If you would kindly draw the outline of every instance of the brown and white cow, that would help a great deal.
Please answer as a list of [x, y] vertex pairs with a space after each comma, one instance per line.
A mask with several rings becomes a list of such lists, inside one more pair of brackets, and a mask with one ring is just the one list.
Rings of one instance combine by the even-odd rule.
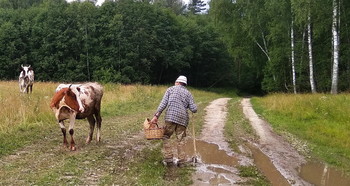
[[34, 81], [34, 72], [32, 67], [30, 66], [32, 65], [26, 66], [21, 65], [21, 71], [19, 77], [19, 82], [20, 92], [25, 93], [32, 93], [32, 89]]
[[66, 129], [64, 124], [64, 120], [69, 119], [69, 133], [71, 137], [70, 146], [70, 150], [76, 150], [74, 139], [73, 137], [75, 120], [87, 118], [90, 125], [90, 131], [86, 141], [87, 144], [91, 142], [93, 136], [93, 132], [95, 127], [95, 122], [97, 124], [96, 138], [98, 143], [101, 139], [100, 134], [102, 119], [100, 114], [102, 95], [103, 97], [103, 88], [100, 84], [96, 83], [86, 83], [84, 84], [73, 84], [66, 86], [60, 85], [61, 87], [57, 87], [54, 95], [51, 101], [50, 107], [54, 111], [56, 119], [57, 119], [63, 134], [63, 145], [68, 147], [68, 142], [66, 136]]

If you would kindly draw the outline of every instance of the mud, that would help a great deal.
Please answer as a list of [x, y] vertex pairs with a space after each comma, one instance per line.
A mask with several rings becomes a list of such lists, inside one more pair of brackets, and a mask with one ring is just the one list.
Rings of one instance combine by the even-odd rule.
[[310, 162], [304, 165], [303, 165], [299, 171], [301, 177], [306, 180], [315, 185], [328, 186], [349, 186], [350, 184], [350, 180], [349, 175], [347, 175], [343, 172], [330, 167], [327, 165], [317, 162]]
[[227, 154], [227, 152], [221, 149], [219, 149], [219, 146], [215, 144], [210, 143], [200, 140], [196, 140], [196, 149], [197, 149], [196, 153], [194, 153], [193, 140], [191, 139], [186, 142], [184, 149], [186, 154], [188, 155], [192, 155], [193, 156], [188, 156], [187, 159], [192, 159], [192, 157], [195, 157], [200, 163], [211, 164], [225, 165], [230, 166], [234, 166], [238, 165], [238, 159], [235, 157], [231, 155]]
[[193, 145], [193, 139], [189, 139], [186, 144], [185, 149], [189, 159], [194, 157], [199, 161], [196, 165], [196, 170], [192, 178], [195, 185], [238, 185], [247, 183], [246, 178], [240, 177], [236, 167], [242, 165], [250, 165], [254, 164], [262, 172], [272, 185], [284, 186], [293, 185], [320, 185], [324, 186], [337, 185], [341, 186], [350, 185], [349, 179], [340, 172], [321, 164], [307, 163], [306, 159], [289, 143], [283, 137], [276, 134], [267, 122], [259, 118], [253, 109], [249, 99], [243, 99], [241, 102], [244, 114], [259, 137], [258, 141], [253, 142], [248, 140], [243, 151], [249, 151], [249, 153], [253, 159], [245, 156], [240, 153], [233, 152], [230, 148], [223, 135], [223, 132], [227, 114], [226, 105], [230, 98], [222, 98], [213, 101], [206, 109], [205, 123], [200, 137], [195, 141], [196, 149]]
[[258, 148], [252, 145], [249, 145], [249, 149], [251, 150], [255, 164], [263, 174], [269, 180], [271, 184], [281, 186], [289, 186], [290, 184], [288, 182], [276, 168], [271, 161], [268, 156], [267, 156]]
[[196, 140], [196, 152], [195, 154], [192, 140], [188, 140], [186, 144], [186, 151], [193, 156], [197, 157], [199, 162], [196, 165], [196, 171], [193, 175], [193, 185], [233, 185], [246, 182], [246, 179], [239, 176], [236, 166], [239, 165], [247, 165], [252, 164], [252, 160], [249, 158], [235, 153], [229, 148], [229, 144], [225, 140], [223, 133], [227, 112], [226, 104], [231, 98], [219, 98], [221, 99], [214, 100], [206, 109], [205, 123], [201, 134], [198, 140]]
[[192, 159], [194, 156], [197, 160], [197, 163], [193, 162], [191, 164], [196, 166], [196, 173], [193, 175], [194, 185], [209, 185], [228, 184], [232, 184], [244, 181], [240, 177], [236, 174], [238, 174], [238, 170], [234, 167], [238, 165], [238, 160], [235, 156], [227, 154], [227, 152], [221, 149], [220, 150], [218, 145], [199, 140], [196, 141], [197, 150], [194, 154], [192, 138], [187, 142], [184, 148], [185, 152], [188, 156], [188, 159]]
[[297, 170], [301, 167], [301, 165], [306, 163], [305, 158], [301, 155], [287, 142], [280, 136], [274, 133], [270, 125], [265, 121], [259, 118], [253, 109], [249, 99], [244, 97], [241, 102], [243, 108], [243, 112], [256, 132], [260, 138], [258, 144], [255, 145], [270, 159], [274, 166], [291, 185], [312, 185], [300, 177]]

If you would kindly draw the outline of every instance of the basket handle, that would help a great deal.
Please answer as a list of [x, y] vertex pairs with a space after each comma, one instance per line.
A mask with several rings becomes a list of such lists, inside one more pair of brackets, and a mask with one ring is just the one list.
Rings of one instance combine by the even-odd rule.
[[156, 127], [154, 127], [155, 125], [158, 130], [159, 128], [159, 127], [157, 123], [151, 123], [150, 121], [150, 124], [149, 129], [154, 128]]

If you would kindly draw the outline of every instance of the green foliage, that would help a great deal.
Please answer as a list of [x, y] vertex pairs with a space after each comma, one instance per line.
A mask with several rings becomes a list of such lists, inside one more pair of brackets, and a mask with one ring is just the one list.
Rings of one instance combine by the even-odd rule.
[[[296, 87], [298, 92], [310, 92], [309, 67], [307, 40], [307, 25], [309, 15], [311, 22], [313, 62], [315, 83], [319, 92], [326, 92], [330, 90], [332, 69], [330, 62], [332, 59], [332, 47], [331, 43], [332, 37], [331, 29], [332, 19], [332, 1], [322, 0], [318, 1], [302, 0], [281, 0], [283, 1], [269, 0], [248, 1], [240, 0], [235, 1], [225, 0], [211, 0], [209, 15], [214, 18], [215, 22], [221, 33], [231, 55], [234, 59], [236, 73], [240, 89], [257, 90], [261, 89], [266, 92], [293, 92], [293, 78], [291, 62], [291, 31], [292, 25], [294, 32], [294, 44]], [[341, 61], [339, 67], [339, 90], [344, 91], [349, 90], [349, 60], [347, 51], [349, 43], [349, 38], [347, 12], [350, 7], [350, 3], [344, 1], [340, 1], [340, 34], [341, 38], [340, 43], [340, 55]]]
[[[183, 10], [178, 2], [165, 1], [166, 5], [158, 6], [161, 2], [153, 4], [128, 0], [113, 2], [107, 1], [101, 6], [96, 6], [90, 1], [68, 3], [64, 1], [47, 0], [42, 2], [36, 1], [25, 8], [13, 9], [4, 5], [0, 12], [0, 62], [1, 68], [0, 79], [17, 79], [19, 74], [17, 70], [21, 64], [31, 64], [35, 71], [37, 81], [61, 81], [68, 82], [97, 81], [129, 84], [134, 83], [148, 84], [173, 83], [176, 77], [181, 74], [188, 76], [192, 85], [199, 86], [220, 85], [232, 85], [231, 77], [233, 68], [226, 52], [226, 48], [220, 40], [218, 32], [213, 32], [214, 28], [208, 19], [203, 16], [182, 16], [178, 11]], [[174, 8], [174, 13], [167, 8]]]
[[188, 9], [190, 13], [195, 14], [199, 14], [206, 10], [206, 3], [204, 1], [198, 0], [191, 0], [189, 6], [188, 4]]

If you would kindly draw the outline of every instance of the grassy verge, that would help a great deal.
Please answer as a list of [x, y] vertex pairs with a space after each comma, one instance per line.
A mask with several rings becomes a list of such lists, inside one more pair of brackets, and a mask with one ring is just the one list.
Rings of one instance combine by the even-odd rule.
[[310, 148], [313, 156], [337, 167], [344, 169], [350, 173], [350, 114], [350, 95], [348, 94], [331, 95], [325, 94], [302, 94], [298, 95], [282, 94], [274, 94], [261, 98], [253, 98], [252, 102], [255, 110], [270, 122], [273, 127], [278, 131], [282, 132], [285, 131], [292, 134], [297, 137], [308, 142]]
[[[231, 148], [236, 152], [240, 152], [238, 145], [243, 145], [243, 147], [246, 142], [243, 140], [255, 140], [257, 137], [248, 120], [245, 119], [242, 108], [240, 104], [240, 98], [235, 97], [229, 101], [228, 110], [229, 114], [225, 126], [224, 134], [226, 139], [230, 145]], [[244, 177], [249, 178], [249, 185], [269, 185], [269, 183], [256, 166], [240, 166], [239, 168], [240, 176]]]

